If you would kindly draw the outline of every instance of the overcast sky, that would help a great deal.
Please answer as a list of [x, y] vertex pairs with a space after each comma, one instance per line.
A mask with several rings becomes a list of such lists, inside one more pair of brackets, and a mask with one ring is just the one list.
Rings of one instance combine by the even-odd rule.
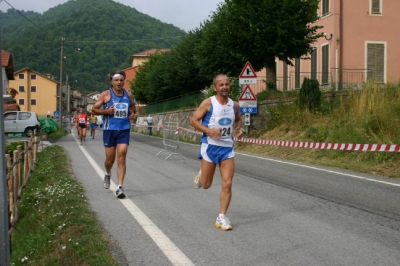
[[[114, 1], [134, 8], [140, 12], [148, 15], [166, 23], [172, 24], [186, 31], [193, 30], [201, 25], [199, 24], [207, 19], [212, 12], [216, 11], [219, 3], [224, 1], [222, 0], [114, 0]], [[0, 10], [5, 11], [10, 8], [10, 5], [18, 10], [31, 11], [42, 13], [50, 8], [66, 2], [69, 0], [0, 0]]]

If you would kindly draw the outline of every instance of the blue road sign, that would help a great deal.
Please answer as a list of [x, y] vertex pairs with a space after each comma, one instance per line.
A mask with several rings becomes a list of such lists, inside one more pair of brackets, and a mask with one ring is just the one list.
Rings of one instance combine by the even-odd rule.
[[240, 107], [240, 112], [241, 114], [245, 113], [256, 114], [257, 112], [257, 107]]

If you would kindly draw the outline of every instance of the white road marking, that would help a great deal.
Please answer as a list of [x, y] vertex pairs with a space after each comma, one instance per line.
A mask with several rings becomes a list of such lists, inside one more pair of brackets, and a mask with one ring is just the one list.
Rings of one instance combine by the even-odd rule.
[[[119, 201], [123, 204], [123, 205], [133, 217], [142, 227], [164, 254], [173, 265], [194, 265], [194, 263], [172, 242], [145, 214], [132, 200], [127, 197]], [[81, 150], [90, 163], [93, 167], [99, 176], [102, 181], [105, 174], [103, 170], [96, 162], [86, 150], [84, 146], [79, 146]], [[110, 190], [115, 194], [117, 186], [112, 180], [111, 183]], [[79, 145], [78, 139], [77, 141], [78, 145]], [[73, 134], [73, 135], [75, 139], [75, 135]]]
[[240, 153], [235, 153], [240, 155], [259, 159], [267, 160], [276, 162], [286, 164], [307, 168], [320, 171], [332, 173], [334, 174], [347, 176], [365, 180], [368, 181], [394, 186], [400, 187], [400, 184], [384, 181], [364, 177], [356, 175], [343, 173], [341, 172], [323, 169], [316, 167], [304, 165], [296, 163], [282, 161], [280, 160], [262, 157], [251, 155]]

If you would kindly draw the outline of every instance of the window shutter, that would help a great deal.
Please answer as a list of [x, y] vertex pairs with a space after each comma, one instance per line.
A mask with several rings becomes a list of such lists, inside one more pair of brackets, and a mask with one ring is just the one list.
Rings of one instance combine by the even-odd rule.
[[288, 90], [288, 66], [286, 62], [283, 62], [283, 89], [284, 91]]
[[329, 12], [329, 0], [323, 0], [322, 3], [322, 15], [327, 15]]
[[300, 88], [300, 58], [295, 58], [295, 87], [296, 89]]
[[317, 79], [317, 49], [315, 46], [311, 54], [311, 79]]
[[382, 0], [371, 0], [371, 14], [381, 14], [380, 5], [380, 1]]
[[367, 65], [368, 71], [367, 76], [368, 81], [371, 81], [377, 83], [384, 83], [384, 74], [385, 66], [384, 57], [385, 45], [383, 44], [378, 44], [370, 43], [368, 44], [367, 45]]
[[322, 75], [321, 82], [322, 84], [326, 84], [329, 83], [329, 45], [326, 45], [322, 47]]

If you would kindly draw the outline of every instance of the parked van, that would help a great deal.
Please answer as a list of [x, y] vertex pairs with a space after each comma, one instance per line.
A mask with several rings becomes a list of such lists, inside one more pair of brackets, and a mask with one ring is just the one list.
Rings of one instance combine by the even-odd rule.
[[30, 137], [35, 129], [38, 131], [40, 130], [40, 122], [36, 113], [35, 112], [21, 111], [10, 111], [8, 112], [4, 112], [4, 129], [5, 133], [24, 133], [28, 137]]

